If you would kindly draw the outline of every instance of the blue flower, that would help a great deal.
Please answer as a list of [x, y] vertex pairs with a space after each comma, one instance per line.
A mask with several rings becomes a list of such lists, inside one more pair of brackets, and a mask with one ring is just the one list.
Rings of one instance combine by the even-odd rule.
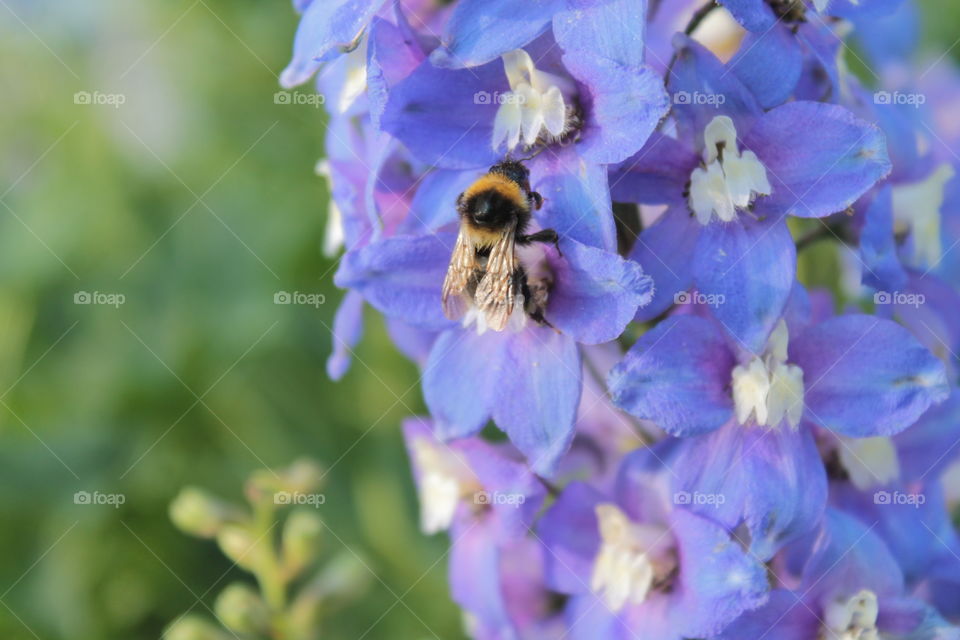
[[[747, 87], [707, 50], [690, 40], [678, 37], [679, 58], [671, 78], [678, 139], [655, 135], [638, 155], [620, 164], [612, 173], [612, 196], [617, 201], [670, 205], [665, 214], [639, 237], [632, 256], [649, 266], [659, 285], [657, 297], [640, 319], [654, 318], [675, 302], [676, 295], [694, 286], [704, 295], [725, 303], [711, 307], [714, 316], [745, 349], [759, 353], [779, 319], [794, 284], [796, 268], [795, 248], [784, 217], [819, 218], [844, 211], [890, 171], [884, 136], [876, 126], [860, 120], [841, 107], [806, 101], [790, 102], [765, 113]], [[658, 249], [665, 242], [670, 251]]]
[[441, 287], [455, 239], [452, 233], [443, 232], [432, 235], [391, 237], [346, 254], [336, 276], [337, 285], [361, 292], [365, 300], [386, 315], [427, 330], [440, 331], [424, 368], [424, 395], [442, 439], [462, 437], [478, 433], [491, 417], [529, 461], [536, 472], [550, 475], [571, 442], [581, 391], [581, 362], [578, 344], [599, 344], [617, 338], [640, 306], [648, 302], [654, 285], [637, 263], [564, 237], [560, 241], [562, 256], [553, 249], [545, 250], [542, 263], [551, 283], [545, 316], [553, 328], [537, 325], [531, 321], [503, 332], [483, 331], [481, 326], [461, 326], [447, 320], [441, 312]]
[[726, 496], [719, 508], [699, 509], [732, 529], [744, 521], [750, 534], [749, 544], [761, 557], [768, 558], [787, 540], [813, 527], [826, 501], [826, 478], [811, 426], [816, 426], [850, 438], [894, 435], [910, 426], [931, 406], [946, 399], [949, 392], [944, 365], [904, 329], [890, 321], [862, 315], [839, 316], [808, 327], [781, 321], [762, 353], [750, 353], [735, 347], [713, 321], [700, 317], [689, 315], [665, 319], [638, 341], [611, 374], [608, 383], [615, 403], [639, 418], [651, 420], [673, 436], [685, 438], [675, 469], [678, 489]]
[[577, 481], [567, 486], [539, 523], [538, 534], [545, 547], [548, 584], [557, 591], [571, 595], [566, 614], [571, 639], [604, 639], [640, 637], [652, 640], [678, 640], [696, 637], [712, 637], [741, 614], [766, 602], [768, 587], [763, 563], [743, 550], [725, 529], [676, 505], [685, 501], [669, 492], [670, 452], [666, 447], [635, 452], [624, 459], [615, 488], [608, 492]]
[[773, 591], [767, 604], [757, 610], [748, 612], [727, 628], [717, 640], [740, 640], [744, 638], [775, 638], [779, 640], [808, 640], [812, 638], [864, 638], [893, 637], [920, 640], [924, 638], [953, 639], [960, 638], [960, 629], [949, 625], [933, 608], [906, 592], [902, 571], [888, 549], [870, 527], [841, 512], [830, 510], [817, 532], [791, 549], [797, 559], [805, 559], [798, 584], [795, 589], [781, 588]]

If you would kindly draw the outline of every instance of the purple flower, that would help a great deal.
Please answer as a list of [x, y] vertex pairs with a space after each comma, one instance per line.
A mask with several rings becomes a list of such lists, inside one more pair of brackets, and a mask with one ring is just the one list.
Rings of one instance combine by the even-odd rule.
[[805, 560], [797, 587], [776, 589], [772, 592], [768, 603], [755, 611], [748, 612], [728, 627], [718, 640], [765, 639], [790, 640], [867, 638], [954, 639], [960, 637], [960, 630], [946, 623], [933, 608], [907, 593], [899, 566], [880, 538], [869, 527], [841, 512], [830, 510], [819, 530], [807, 540], [800, 541], [792, 551]]
[[814, 526], [825, 502], [826, 480], [811, 425], [851, 438], [894, 435], [911, 425], [933, 404], [943, 401], [949, 392], [944, 365], [905, 330], [888, 320], [859, 315], [840, 316], [808, 327], [781, 321], [762, 352], [752, 353], [737, 348], [710, 319], [690, 315], [666, 319], [640, 339], [610, 375], [609, 385], [614, 402], [637, 417], [651, 420], [672, 435], [685, 438], [675, 469], [677, 490], [725, 495], [726, 499], [718, 508], [697, 510], [733, 529], [744, 521], [749, 532], [751, 549], [768, 559], [784, 541]]
[[694, 286], [709, 299], [725, 301], [710, 308], [714, 316], [746, 350], [760, 352], [786, 304], [795, 279], [796, 252], [784, 217], [819, 218], [845, 210], [890, 170], [884, 137], [880, 130], [840, 107], [797, 100], [764, 113], [749, 90], [710, 53], [690, 40], [683, 40], [671, 84], [674, 93], [678, 140], [656, 135], [637, 156], [621, 164], [612, 175], [614, 200], [669, 205], [667, 212], [639, 237], [632, 256], [649, 266], [658, 284], [657, 297], [640, 319], [653, 318], [675, 302], [677, 294]]
[[526, 322], [502, 332], [483, 331], [483, 327], [455, 325], [442, 315], [440, 299], [441, 286], [455, 239], [452, 233], [439, 233], [434, 235], [390, 237], [345, 255], [336, 277], [337, 284], [360, 292], [369, 303], [387, 315], [424, 329], [440, 331], [424, 369], [424, 395], [436, 423], [435, 430], [443, 440], [477, 434], [491, 417], [527, 457], [537, 473], [550, 474], [572, 440], [581, 390], [581, 364], [578, 344], [599, 344], [617, 338], [642, 304], [649, 300], [653, 284], [637, 263], [567, 238], [560, 238], [561, 257], [553, 248], [544, 251], [543, 266], [552, 281], [545, 316], [553, 328]]
[[633, 453], [625, 459], [615, 489], [608, 493], [579, 482], [566, 487], [539, 523], [538, 533], [545, 547], [548, 584], [557, 591], [571, 595], [566, 614], [570, 638], [644, 638], [662, 640], [713, 636], [744, 611], [761, 605], [767, 599], [767, 575], [761, 562], [741, 549], [729, 533], [709, 520], [674, 505], [685, 501], [669, 492], [669, 464], [663, 464], [661, 457], [669, 458], [670, 452], [663, 447]]

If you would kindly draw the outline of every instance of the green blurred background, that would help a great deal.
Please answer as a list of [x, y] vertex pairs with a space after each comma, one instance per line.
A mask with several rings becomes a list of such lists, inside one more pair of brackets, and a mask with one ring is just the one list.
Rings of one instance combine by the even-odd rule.
[[[340, 384], [327, 381], [323, 364], [331, 349], [329, 327], [340, 296], [331, 283], [335, 263], [321, 256], [327, 185], [312, 173], [324, 141], [322, 110], [306, 104], [275, 104], [276, 75], [286, 63], [297, 19], [287, 0], [167, 0], [163, 2], [0, 0], [0, 140], [0, 581], [0, 638], [159, 638], [165, 625], [187, 610], [207, 614], [217, 592], [230, 581], [248, 577], [222, 556], [213, 543], [184, 536], [168, 521], [167, 506], [182, 486], [193, 483], [239, 501], [242, 483], [251, 470], [309, 456], [330, 468], [322, 511], [329, 529], [324, 554], [355, 553], [376, 573], [365, 596], [326, 620], [329, 638], [457, 638], [462, 622], [446, 591], [446, 540], [420, 536], [416, 526], [416, 504], [398, 426], [403, 417], [423, 410], [415, 368], [395, 353], [373, 313], [353, 371]], [[937, 15], [930, 49], [944, 51], [955, 39], [960, 8], [929, 0]], [[273, 304], [278, 290], [324, 294], [321, 307]], [[124, 494], [123, 506], [74, 504], [76, 491]], [[123, 305], [75, 304], [77, 292], [123, 294]], [[74, 94], [123, 95], [124, 104], [75, 104]]]

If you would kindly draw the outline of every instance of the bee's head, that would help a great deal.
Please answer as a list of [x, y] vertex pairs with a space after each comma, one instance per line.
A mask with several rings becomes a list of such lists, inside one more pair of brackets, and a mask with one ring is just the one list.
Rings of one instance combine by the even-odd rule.
[[502, 175], [519, 185], [525, 192], [530, 192], [529, 175], [529, 171], [521, 162], [509, 160], [505, 160], [489, 168], [489, 173]]

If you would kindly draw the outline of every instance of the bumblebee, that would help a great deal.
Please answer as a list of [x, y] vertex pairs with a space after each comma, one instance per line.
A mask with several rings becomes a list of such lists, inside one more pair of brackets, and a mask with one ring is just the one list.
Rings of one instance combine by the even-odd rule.
[[528, 235], [527, 231], [533, 211], [541, 208], [543, 200], [540, 194], [530, 189], [528, 169], [520, 162], [507, 160], [497, 164], [459, 195], [456, 204], [460, 222], [460, 228], [442, 290], [442, 304], [445, 315], [452, 320], [460, 320], [472, 307], [483, 316], [489, 328], [502, 332], [516, 308], [522, 308], [525, 313], [540, 324], [549, 325], [543, 315], [549, 284], [544, 278], [531, 278], [518, 255], [517, 248], [536, 242], [551, 243], [558, 247], [558, 234], [552, 229], [544, 229]]

